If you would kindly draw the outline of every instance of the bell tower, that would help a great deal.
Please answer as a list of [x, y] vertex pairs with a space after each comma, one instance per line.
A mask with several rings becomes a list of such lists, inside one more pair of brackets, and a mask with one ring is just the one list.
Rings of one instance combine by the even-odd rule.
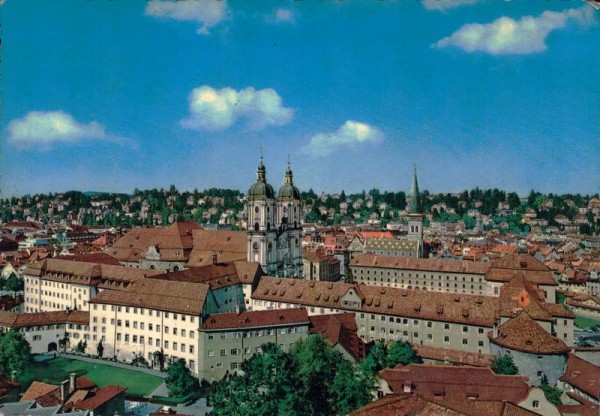
[[293, 185], [293, 174], [288, 159], [288, 165], [285, 173], [283, 186], [280, 188], [277, 196], [279, 232], [278, 243], [279, 274], [285, 277], [301, 277], [302, 263], [302, 259], [301, 236], [302, 232], [300, 222], [301, 199], [299, 190]]
[[246, 208], [247, 228], [247, 260], [253, 262], [258, 262], [268, 274], [272, 275], [276, 269], [277, 260], [276, 237], [277, 223], [276, 225], [277, 211], [276, 201], [272, 186], [267, 183], [266, 178], [266, 169], [263, 163], [263, 158], [261, 153], [260, 161], [257, 171], [257, 181], [249, 188]]
[[419, 257], [423, 257], [424, 253], [423, 228], [423, 222], [424, 216], [422, 213], [422, 208], [418, 185], [416, 165], [414, 165], [413, 180], [410, 208], [408, 215], [408, 239], [418, 242], [419, 248], [418, 246]]

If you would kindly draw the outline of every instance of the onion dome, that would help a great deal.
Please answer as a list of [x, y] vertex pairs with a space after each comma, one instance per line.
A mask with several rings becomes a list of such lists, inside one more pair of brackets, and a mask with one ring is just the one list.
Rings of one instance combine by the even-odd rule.
[[293, 175], [288, 161], [288, 167], [285, 174], [285, 181], [283, 186], [279, 190], [278, 194], [279, 200], [300, 200], [300, 193], [298, 189], [293, 184]]
[[257, 170], [257, 182], [251, 186], [248, 192], [248, 197], [253, 200], [260, 199], [274, 199], [274, 192], [273, 187], [266, 182], [266, 169], [261, 160]]

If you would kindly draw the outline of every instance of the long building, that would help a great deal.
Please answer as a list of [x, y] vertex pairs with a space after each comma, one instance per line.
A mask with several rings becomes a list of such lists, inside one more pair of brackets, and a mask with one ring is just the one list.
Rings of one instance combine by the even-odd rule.
[[385, 342], [400, 340], [427, 346], [440, 347], [477, 353], [490, 353], [488, 334], [523, 310], [530, 312], [549, 335], [558, 333], [565, 343], [572, 346], [573, 316], [559, 305], [545, 303], [540, 292], [525, 284], [525, 279], [518, 277], [507, 285], [504, 295], [490, 296], [424, 291], [358, 284], [331, 283], [315, 281], [297, 281], [286, 279], [263, 278], [253, 293], [251, 303], [254, 310], [306, 307], [310, 314], [327, 314], [343, 312], [355, 312], [359, 335], [366, 341], [380, 340]]
[[528, 281], [537, 286], [544, 294], [545, 302], [555, 303], [555, 291], [557, 284], [550, 269], [530, 255], [522, 254], [508, 255], [488, 263], [480, 262], [431, 259], [420, 259], [408, 257], [384, 256], [366, 253], [351, 259], [349, 266], [349, 274], [351, 281], [363, 284], [398, 288], [492, 296], [498, 296], [503, 285], [512, 279], [517, 272], [522, 273]]

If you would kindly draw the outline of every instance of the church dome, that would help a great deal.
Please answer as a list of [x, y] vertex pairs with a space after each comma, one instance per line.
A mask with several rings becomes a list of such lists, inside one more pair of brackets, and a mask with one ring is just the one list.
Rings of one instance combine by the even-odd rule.
[[257, 170], [257, 182], [251, 186], [248, 192], [248, 197], [252, 199], [274, 199], [274, 192], [273, 187], [266, 182], [266, 170], [264, 166], [261, 162]]
[[298, 189], [294, 186], [290, 184], [284, 184], [279, 190], [278, 195], [279, 199], [300, 199], [300, 193]]
[[279, 200], [285, 199], [289, 200], [291, 199], [300, 200], [300, 193], [298, 189], [293, 184], [293, 175], [289, 164], [285, 174], [285, 182], [283, 186], [279, 190], [278, 194]]
[[248, 194], [249, 198], [258, 199], [262, 198], [267, 199], [274, 199], [274, 191], [272, 186], [265, 182], [258, 181], [250, 187]]

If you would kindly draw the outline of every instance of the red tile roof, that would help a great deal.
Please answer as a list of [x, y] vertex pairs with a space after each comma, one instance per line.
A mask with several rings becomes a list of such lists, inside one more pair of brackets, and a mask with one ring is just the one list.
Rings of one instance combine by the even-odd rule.
[[357, 326], [354, 313], [344, 313], [340, 314], [317, 315], [309, 317], [312, 324], [311, 333], [320, 333], [334, 346], [339, 345], [351, 355], [355, 361], [361, 361], [366, 355], [366, 345], [363, 341], [357, 334]]
[[490, 268], [486, 274], [486, 280], [493, 281], [507, 282], [513, 278], [516, 271], [522, 272], [526, 279], [531, 282], [538, 284], [549, 285], [557, 285], [557, 282], [553, 278], [551, 270], [532, 256], [528, 254], [510, 254], [492, 261]]
[[[498, 298], [494, 297], [403, 289], [384, 287], [315, 281], [271, 278], [262, 278], [257, 288], [252, 295], [253, 299], [345, 310], [353, 310], [387, 315], [426, 319], [437, 321], [462, 323], [492, 327], [495, 321], [498, 305]], [[351, 289], [357, 292], [363, 301], [360, 307], [343, 306], [340, 299]]]
[[490, 331], [489, 337], [490, 341], [496, 344], [506, 348], [532, 354], [562, 354], [569, 351], [569, 347], [561, 340], [553, 336], [543, 328], [524, 310], [517, 316], [507, 321], [498, 328], [498, 335], [495, 339]]
[[571, 384], [575, 388], [599, 401], [600, 401], [600, 367], [582, 359], [573, 354], [569, 354], [566, 370], [560, 378], [561, 381]]
[[348, 416], [485, 416], [535, 416], [538, 414], [527, 410], [515, 404], [503, 400], [497, 401], [491, 401], [475, 400], [455, 402], [442, 401], [423, 397], [415, 394], [405, 393], [397, 394], [387, 395], [353, 412]]
[[193, 283], [204, 283], [209, 284], [212, 289], [214, 289], [240, 283], [236, 267], [234, 262], [221, 262], [223, 263], [211, 264], [200, 267], [195, 267], [175, 272], [169, 272], [165, 274], [157, 275], [151, 277], [154, 279]]
[[97, 409], [124, 392], [128, 388], [117, 386], [111, 385], [107, 385], [99, 390], [92, 396], [82, 401], [78, 402], [74, 404], [74, 409], [79, 410], [93, 410]]
[[120, 262], [115, 258], [103, 252], [98, 253], [94, 253], [74, 255], [63, 255], [56, 257], [56, 259], [63, 260], [72, 261], [101, 264], [114, 265], [121, 266]]
[[391, 256], [382, 256], [369, 253], [365, 253], [355, 257], [350, 262], [349, 267], [373, 267], [411, 270], [428, 271], [436, 271], [455, 273], [462, 273], [484, 275], [490, 267], [490, 263], [468, 261], [446, 260]]
[[204, 319], [202, 325], [202, 329], [206, 331], [214, 330], [251, 328], [296, 325], [311, 325], [305, 308], [294, 308], [292, 309], [283, 309], [260, 311], [246, 311], [239, 313], [224, 313], [211, 315]]
[[30, 327], [35, 326], [63, 324], [68, 323], [84, 325], [89, 325], [89, 312], [85, 311], [78, 311], [59, 311], [49, 312], [27, 313], [16, 313], [0, 311], [0, 326], [12, 328]]
[[447, 362], [456, 365], [462, 365], [480, 367], [490, 367], [496, 356], [490, 354], [474, 353], [450, 349], [446, 348], [429, 346], [414, 344], [413, 348], [418, 356], [423, 359], [434, 360], [442, 363]]
[[90, 304], [106, 304], [144, 308], [186, 314], [196, 316], [200, 316], [202, 310], [209, 290], [209, 285], [202, 283], [193, 283], [152, 279], [141, 279], [134, 282], [127, 287], [120, 290], [116, 290], [106, 289], [90, 300]]
[[526, 377], [511, 375], [497, 375], [488, 367], [484, 368], [441, 365], [410, 364], [404, 367], [400, 366], [390, 369], [383, 369], [379, 374], [388, 384], [393, 392], [401, 393], [407, 385], [413, 392], [427, 398], [438, 398], [447, 401], [466, 401], [471, 399], [486, 400], [506, 400], [519, 403], [529, 394], [529, 388]]
[[34, 400], [36, 400], [40, 397], [59, 389], [59, 387], [55, 385], [39, 382], [34, 380], [33, 382], [21, 397], [20, 401], [23, 402]]

